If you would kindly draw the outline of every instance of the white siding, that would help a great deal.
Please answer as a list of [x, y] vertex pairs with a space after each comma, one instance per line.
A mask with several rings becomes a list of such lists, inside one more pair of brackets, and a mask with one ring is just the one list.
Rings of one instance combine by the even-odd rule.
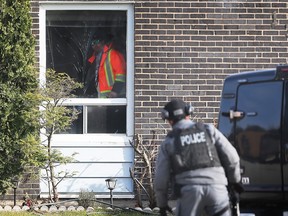
[[[133, 196], [133, 183], [129, 173], [129, 168], [133, 166], [134, 151], [129, 142], [130, 139], [123, 135], [92, 135], [86, 134], [84, 135], [55, 135], [53, 139], [53, 148], [60, 150], [65, 156], [71, 156], [74, 152], [77, 155], [74, 156], [75, 162], [60, 166], [56, 168], [56, 172], [67, 171], [70, 173], [75, 172], [75, 175], [71, 178], [66, 178], [59, 184], [58, 191], [60, 193], [60, 197], [75, 197], [81, 189], [95, 192], [96, 196], [100, 197], [104, 197], [108, 196], [109, 191], [106, 186], [105, 179], [112, 177], [117, 179], [117, 184], [115, 189], [113, 192], [115, 197], [129, 197]], [[45, 181], [41, 181], [41, 193], [43, 197], [48, 196], [48, 189]], [[46, 174], [43, 169], [40, 174]]]

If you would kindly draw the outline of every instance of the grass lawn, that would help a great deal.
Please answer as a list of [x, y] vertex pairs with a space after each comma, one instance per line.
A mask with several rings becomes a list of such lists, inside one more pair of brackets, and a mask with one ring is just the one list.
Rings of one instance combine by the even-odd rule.
[[144, 214], [133, 211], [121, 211], [113, 210], [115, 211], [107, 210], [95, 210], [95, 212], [77, 211], [56, 212], [47, 213], [43, 212], [29, 212], [23, 211], [15, 212], [11, 212], [5, 211], [7, 212], [1, 211], [0, 214], [2, 216], [38, 216], [42, 215], [47, 216], [90, 216], [88, 215], [95, 216], [105, 216], [109, 215], [126, 216], [134, 216], [147, 215], [149, 214]]

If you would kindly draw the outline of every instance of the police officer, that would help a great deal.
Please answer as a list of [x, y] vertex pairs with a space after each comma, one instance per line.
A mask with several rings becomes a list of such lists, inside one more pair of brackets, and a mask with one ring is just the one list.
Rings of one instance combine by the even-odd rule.
[[213, 125], [196, 123], [190, 120], [190, 116], [193, 112], [193, 107], [187, 104], [182, 99], [174, 99], [167, 103], [161, 113], [163, 119], [168, 121], [173, 130], [169, 133], [160, 147], [156, 163], [154, 186], [157, 204], [160, 209], [161, 216], [167, 215], [166, 211], [172, 211], [168, 204], [168, 189], [172, 179], [175, 182], [174, 187], [179, 190], [176, 211], [176, 215], [181, 216], [200, 216], [204, 212], [210, 216], [230, 216], [231, 212], [227, 187], [228, 184], [236, 184], [240, 182], [240, 166], [239, 157], [235, 149], [220, 131], [217, 130]]

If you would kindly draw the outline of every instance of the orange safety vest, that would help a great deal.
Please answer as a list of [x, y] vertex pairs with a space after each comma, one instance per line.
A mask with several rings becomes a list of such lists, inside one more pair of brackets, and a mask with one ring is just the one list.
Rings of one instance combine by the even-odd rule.
[[[125, 83], [126, 79], [126, 62], [123, 55], [119, 52], [116, 50], [111, 48], [112, 43], [109, 46], [105, 45], [103, 49], [103, 52], [98, 71], [98, 80], [99, 84], [98, 85], [101, 99], [102, 98], [106, 98], [107, 96], [111, 91], [115, 82], [121, 82]], [[94, 54], [93, 56], [88, 59], [89, 63], [93, 63], [96, 58]], [[120, 92], [121, 94], [126, 93], [124, 92]], [[125, 89], [122, 90], [125, 91]]]

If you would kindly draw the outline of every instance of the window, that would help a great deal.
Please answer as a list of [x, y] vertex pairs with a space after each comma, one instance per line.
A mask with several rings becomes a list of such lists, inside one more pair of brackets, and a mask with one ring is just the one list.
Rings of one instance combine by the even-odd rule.
[[82, 112], [78, 119], [73, 124], [69, 133], [123, 133], [131, 134], [133, 130], [131, 126], [132, 115], [127, 115], [128, 110], [132, 111], [133, 99], [133, 54], [132, 50], [133, 44], [133, 34], [127, 34], [133, 27], [132, 22], [128, 18], [130, 15], [127, 5], [119, 4], [118, 8], [109, 4], [100, 4], [84, 3], [75, 7], [71, 4], [63, 4], [56, 6], [49, 4], [46, 5], [45, 16], [45, 38], [42, 42], [45, 47], [45, 53], [41, 52], [42, 57], [41, 60], [43, 77], [45, 77], [45, 69], [51, 68], [58, 72], [63, 72], [83, 84], [83, 88], [77, 89], [74, 93], [77, 97], [77, 99], [66, 101], [65, 105], [77, 105]]

